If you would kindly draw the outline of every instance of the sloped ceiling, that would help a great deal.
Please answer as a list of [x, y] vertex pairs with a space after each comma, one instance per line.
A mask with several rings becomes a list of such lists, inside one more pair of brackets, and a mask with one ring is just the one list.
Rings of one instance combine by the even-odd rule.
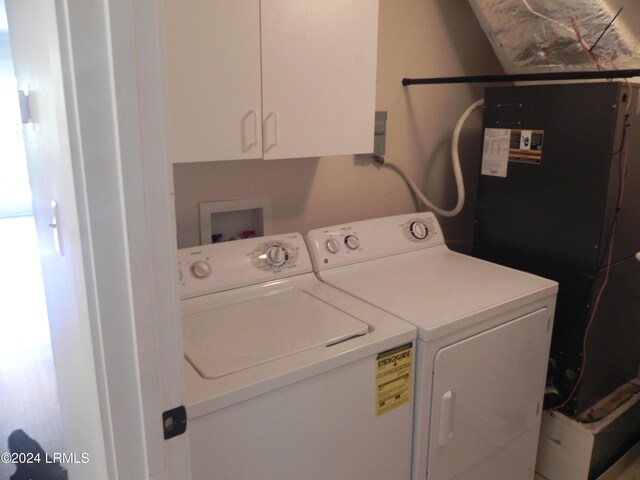
[[640, 69], [640, 43], [636, 32], [640, 32], [640, 2], [636, 0], [468, 0], [489, 39], [506, 73], [536, 73], [558, 71], [613, 69]]

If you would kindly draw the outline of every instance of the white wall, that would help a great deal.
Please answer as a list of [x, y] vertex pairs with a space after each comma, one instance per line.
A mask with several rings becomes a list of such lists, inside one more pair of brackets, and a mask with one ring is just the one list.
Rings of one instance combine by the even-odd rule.
[[[402, 77], [433, 77], [499, 73], [503, 71], [466, 0], [380, 0], [377, 89], [377, 110], [388, 111], [386, 154], [405, 167], [433, 201], [451, 209], [456, 203], [455, 186], [450, 164], [449, 143], [455, 121], [468, 105], [482, 96], [483, 87], [466, 85], [401, 86]], [[374, 165], [371, 161], [351, 156], [339, 156], [309, 159], [266, 161], [245, 161], [174, 165], [174, 172], [178, 243], [180, 248], [199, 244], [199, 202], [268, 196], [272, 198], [272, 233], [303, 232], [320, 226], [415, 211], [417, 206], [407, 187], [397, 173]], [[463, 134], [462, 158], [469, 199], [461, 215], [455, 219], [442, 221], [449, 243], [468, 243], [472, 236], [473, 210], [480, 144], [479, 112], [469, 123]]]

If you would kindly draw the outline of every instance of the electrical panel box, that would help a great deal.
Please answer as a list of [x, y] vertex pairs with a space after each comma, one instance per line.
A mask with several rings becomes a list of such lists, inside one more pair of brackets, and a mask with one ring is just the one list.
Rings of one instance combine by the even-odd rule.
[[387, 111], [376, 111], [375, 114], [374, 141], [374, 148], [373, 155], [381, 156], [385, 155], [386, 147], [386, 135]]

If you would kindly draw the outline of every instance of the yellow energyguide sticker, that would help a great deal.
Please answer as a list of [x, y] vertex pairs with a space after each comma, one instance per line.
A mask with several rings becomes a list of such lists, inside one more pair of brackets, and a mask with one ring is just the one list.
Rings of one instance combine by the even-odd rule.
[[410, 343], [378, 354], [376, 360], [376, 385], [377, 389], [376, 408], [376, 414], [379, 416], [409, 401], [411, 393], [411, 376], [413, 360], [413, 345]]

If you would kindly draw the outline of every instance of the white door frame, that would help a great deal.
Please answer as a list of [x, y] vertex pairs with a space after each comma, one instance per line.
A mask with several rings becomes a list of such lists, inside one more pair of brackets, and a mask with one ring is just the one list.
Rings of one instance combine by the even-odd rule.
[[57, 6], [74, 175], [84, 256], [100, 403], [110, 475], [119, 478], [190, 479], [187, 435], [164, 441], [161, 412], [184, 402], [182, 345], [175, 277], [177, 261], [172, 168], [167, 158], [166, 135], [164, 53], [162, 30], [162, 2], [155, 0], [55, 0]]

